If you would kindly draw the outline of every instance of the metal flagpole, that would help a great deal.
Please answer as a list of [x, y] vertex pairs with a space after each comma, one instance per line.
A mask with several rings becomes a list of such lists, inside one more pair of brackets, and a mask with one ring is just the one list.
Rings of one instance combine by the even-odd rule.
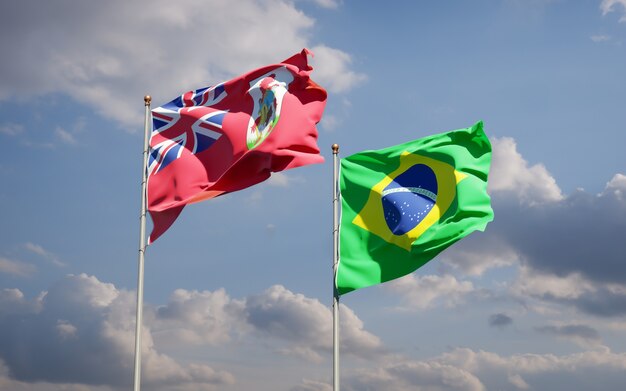
[[332, 145], [333, 157], [333, 391], [339, 391], [340, 387], [339, 374], [339, 297], [336, 286], [336, 278], [338, 263], [338, 198], [339, 194], [338, 177], [338, 168], [337, 164], [339, 147], [338, 143]]
[[146, 244], [145, 232], [146, 230], [146, 198], [147, 176], [147, 170], [150, 124], [150, 111], [151, 97], [147, 94], [144, 98], [145, 106], [145, 114], [144, 135], [143, 158], [141, 193], [140, 235], [139, 246], [138, 269], [137, 299], [136, 316], [135, 345], [134, 378], [134, 391], [140, 391], [141, 375], [141, 351], [142, 341], [141, 337], [142, 323], [142, 319], [144, 271], [144, 264]]

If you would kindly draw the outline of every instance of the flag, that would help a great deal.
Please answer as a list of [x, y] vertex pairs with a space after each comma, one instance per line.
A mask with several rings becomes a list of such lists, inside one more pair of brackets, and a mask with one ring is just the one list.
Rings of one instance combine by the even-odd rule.
[[188, 92], [165, 104], [152, 110], [153, 128], [150, 139], [147, 191], [147, 206], [153, 222], [149, 243], [153, 242], [171, 226], [186, 205], [246, 188], [270, 178], [271, 173], [310, 164], [323, 162], [317, 143], [316, 125], [321, 118], [326, 102], [327, 92], [309, 78], [312, 68], [308, 64], [308, 49], [303, 51], [278, 64], [266, 66], [252, 71], [226, 82]]
[[359, 152], [342, 160], [340, 169], [341, 217], [339, 236], [339, 261], [335, 277], [336, 290], [339, 295], [361, 288], [391, 280], [413, 272], [449, 246], [475, 230], [483, 230], [494, 217], [486, 189], [491, 157], [491, 145], [483, 130], [483, 122], [478, 122], [472, 127], [435, 135], [380, 150]]

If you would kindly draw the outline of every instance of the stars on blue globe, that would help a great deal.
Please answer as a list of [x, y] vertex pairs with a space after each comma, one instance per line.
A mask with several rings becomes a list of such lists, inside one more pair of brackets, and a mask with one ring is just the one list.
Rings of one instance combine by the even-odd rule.
[[415, 164], [399, 175], [383, 190], [382, 199], [384, 218], [391, 232], [396, 235], [403, 235], [415, 228], [430, 212], [436, 202], [438, 188], [435, 174], [431, 168], [424, 164]]

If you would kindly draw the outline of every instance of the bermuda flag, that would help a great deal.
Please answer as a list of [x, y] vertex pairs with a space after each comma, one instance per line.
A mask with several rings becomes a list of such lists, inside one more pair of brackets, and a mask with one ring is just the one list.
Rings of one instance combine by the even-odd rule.
[[320, 120], [325, 106], [327, 92], [309, 78], [312, 68], [308, 63], [309, 50], [305, 49], [281, 63], [259, 68], [227, 82], [188, 92], [161, 106], [152, 110], [153, 128], [150, 139], [147, 192], [148, 210], [154, 223], [149, 243], [153, 242], [170, 227], [187, 204], [209, 199], [231, 192], [243, 189], [268, 179], [272, 173], [305, 165], [324, 162], [318, 151], [316, 125]]

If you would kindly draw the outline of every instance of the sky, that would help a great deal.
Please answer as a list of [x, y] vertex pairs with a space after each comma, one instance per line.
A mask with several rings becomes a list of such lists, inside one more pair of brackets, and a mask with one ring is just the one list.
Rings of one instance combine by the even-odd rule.
[[36, 1], [0, 2], [0, 391], [118, 391], [132, 388], [144, 97], [151, 94], [154, 106], [165, 103], [183, 92], [219, 83], [249, 70], [285, 59], [307, 47], [314, 53], [312, 78], [329, 91], [325, 112], [317, 130], [324, 163], [281, 172], [259, 185], [186, 208], [174, 225], [146, 252], [143, 366], [144, 390], [225, 390], [328, 391], [332, 389], [332, 143], [340, 144], [340, 158], [366, 149], [377, 149], [484, 121], [493, 149], [489, 186], [495, 218], [485, 231], [470, 235], [415, 272], [398, 280], [344, 294], [340, 310], [341, 388], [348, 391], [388, 390], [461, 391], [500, 390], [621, 390], [626, 380], [626, 193], [626, 0], [357, 1], [353, 0], [182, 0]]

